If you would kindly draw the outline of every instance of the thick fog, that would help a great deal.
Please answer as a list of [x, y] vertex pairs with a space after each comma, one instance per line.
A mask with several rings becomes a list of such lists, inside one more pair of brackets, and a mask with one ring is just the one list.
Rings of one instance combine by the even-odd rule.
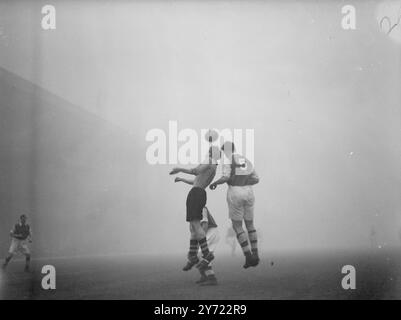
[[[199, 132], [207, 128], [254, 130], [254, 160], [261, 182], [254, 187], [256, 199], [255, 224], [262, 236], [261, 245], [263, 250], [310, 248], [369, 247], [372, 227], [376, 232], [378, 243], [382, 246], [399, 245], [398, 231], [401, 225], [400, 177], [401, 81], [401, 41], [381, 30], [378, 22], [383, 10], [379, 2], [356, 1], [356, 30], [344, 30], [341, 26], [343, 1], [206, 1], [140, 1], [131, 3], [127, 1], [51, 1], [56, 9], [56, 30], [41, 30], [41, 4], [29, 1], [8, 1], [0, 3], [0, 38], [1, 212], [1, 249], [7, 248], [7, 233], [20, 213], [27, 213], [33, 226], [36, 252], [41, 255], [186, 252], [188, 243], [188, 225], [185, 221], [185, 202], [190, 186], [175, 183], [169, 173], [174, 164], [149, 164], [145, 155], [152, 142], [145, 140], [149, 131], [157, 127], [168, 135], [169, 121], [177, 121], [179, 131], [188, 128]], [[208, 191], [208, 206], [219, 226], [222, 237], [220, 251], [229, 250], [223, 238], [229, 225], [225, 185]]]

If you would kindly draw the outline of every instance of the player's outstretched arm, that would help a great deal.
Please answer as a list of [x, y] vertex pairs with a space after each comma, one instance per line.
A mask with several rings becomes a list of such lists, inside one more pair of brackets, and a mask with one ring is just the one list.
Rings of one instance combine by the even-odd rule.
[[187, 184], [192, 185], [194, 184], [194, 180], [182, 178], [180, 177], [176, 177], [175, 180], [175, 182], [183, 182]]
[[181, 168], [175, 167], [177, 168], [173, 168], [170, 172], [169, 174], [172, 175], [182, 172], [183, 168]]
[[10, 236], [13, 238], [18, 238], [23, 236], [20, 234], [18, 234], [14, 232], [10, 232]]
[[190, 169], [182, 168], [178, 167], [174, 168], [170, 171], [170, 175], [173, 175], [181, 172], [186, 174], [197, 175], [199, 174], [199, 165], [198, 167]]
[[230, 178], [231, 174], [231, 165], [229, 164], [224, 164], [222, 168], [222, 176], [217, 180], [210, 184], [209, 188], [212, 190], [216, 189], [217, 186], [228, 182]]
[[14, 238], [17, 237], [21, 236], [17, 233], [15, 228], [10, 231], [10, 236]]
[[210, 184], [209, 188], [212, 190], [216, 189], [217, 186], [225, 183], [229, 180], [229, 177], [223, 176], [217, 180], [211, 184]]
[[30, 227], [29, 229], [29, 233], [28, 238], [27, 238], [30, 243], [34, 242], [33, 241], [32, 236], [32, 231]]

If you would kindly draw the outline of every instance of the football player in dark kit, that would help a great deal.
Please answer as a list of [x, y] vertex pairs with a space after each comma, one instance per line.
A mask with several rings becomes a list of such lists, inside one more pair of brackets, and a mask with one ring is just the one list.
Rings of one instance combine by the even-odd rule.
[[[192, 175], [194, 175], [193, 186], [188, 194], [186, 202], [186, 220], [190, 225], [191, 238], [187, 264], [184, 269], [190, 268], [195, 265], [201, 270], [205, 270], [214, 258], [213, 253], [209, 251], [205, 230], [202, 228], [201, 221], [203, 217], [202, 212], [207, 202], [206, 189], [215, 177], [217, 165], [217, 162], [220, 158], [221, 153], [218, 147], [214, 146], [210, 146], [207, 158], [198, 166], [192, 169], [178, 168], [174, 168], [170, 173], [170, 175], [176, 174], [180, 172]], [[202, 252], [202, 258], [200, 262], [197, 254], [199, 246]]]
[[27, 218], [24, 214], [20, 216], [19, 222], [15, 225], [13, 230], [10, 231], [10, 235], [12, 239], [8, 255], [7, 256], [3, 265], [3, 269], [5, 269], [13, 256], [19, 252], [25, 255], [25, 271], [27, 272], [29, 271], [30, 263], [31, 256], [30, 251], [28, 244], [32, 242], [32, 234], [30, 226], [27, 222]]

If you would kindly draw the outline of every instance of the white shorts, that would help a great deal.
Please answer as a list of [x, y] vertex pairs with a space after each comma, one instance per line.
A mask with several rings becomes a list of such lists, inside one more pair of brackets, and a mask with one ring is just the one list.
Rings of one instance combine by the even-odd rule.
[[9, 253], [14, 254], [20, 253], [26, 255], [26, 254], [30, 254], [30, 252], [27, 240], [21, 240], [14, 238], [13, 238], [9, 249]]
[[254, 220], [254, 205], [255, 199], [252, 186], [229, 186], [227, 192], [227, 200], [229, 211], [229, 218], [236, 221], [249, 220]]
[[207, 230], [206, 237], [207, 242], [209, 250], [209, 251], [214, 252], [215, 249], [220, 239], [219, 233], [218, 232], [218, 228], [214, 227]]

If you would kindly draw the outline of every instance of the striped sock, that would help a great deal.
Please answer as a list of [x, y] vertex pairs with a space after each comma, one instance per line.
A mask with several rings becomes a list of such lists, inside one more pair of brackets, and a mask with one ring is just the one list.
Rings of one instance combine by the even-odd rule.
[[248, 230], [249, 241], [250, 239], [251, 249], [253, 254], [258, 254], [257, 234], [256, 231], [256, 230], [250, 230], [249, 232]]
[[203, 257], [207, 256], [209, 254], [209, 250], [207, 242], [206, 237], [202, 238], [202, 239], [198, 241], [202, 252]]
[[190, 245], [188, 255], [188, 257], [192, 257], [197, 255], [198, 251], [198, 241], [194, 239], [191, 239], [190, 241]]
[[208, 266], [205, 271], [205, 275], [208, 276], [213, 276], [214, 274], [214, 272], [211, 266]]
[[243, 251], [244, 255], [246, 255], [250, 254], [250, 248], [249, 246], [248, 239], [244, 231], [241, 231], [241, 232], [237, 234], [237, 238], [240, 245]]
[[11, 258], [11, 256], [8, 256], [5, 260], [4, 265], [6, 265], [10, 262]]

